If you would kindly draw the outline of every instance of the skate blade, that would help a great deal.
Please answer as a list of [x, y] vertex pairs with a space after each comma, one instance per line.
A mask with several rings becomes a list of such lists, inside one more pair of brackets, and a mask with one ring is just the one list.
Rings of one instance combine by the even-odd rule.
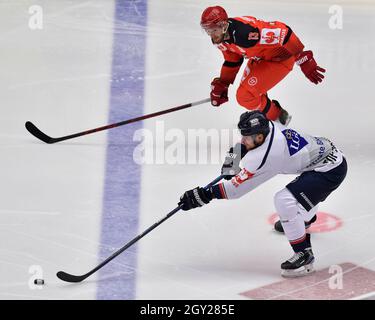
[[313, 264], [308, 264], [310, 265], [303, 266], [297, 269], [291, 270], [282, 270], [280, 275], [286, 278], [293, 278], [305, 276], [314, 272], [315, 272], [314, 267], [313, 269]]

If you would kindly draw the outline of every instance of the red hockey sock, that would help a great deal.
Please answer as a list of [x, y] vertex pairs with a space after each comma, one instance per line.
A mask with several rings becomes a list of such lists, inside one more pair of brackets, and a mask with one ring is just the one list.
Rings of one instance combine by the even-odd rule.
[[276, 104], [267, 97], [267, 95], [263, 95], [261, 98], [261, 110], [266, 116], [269, 120], [273, 120], [273, 121], [278, 119], [280, 115], [281, 110], [280, 106]]

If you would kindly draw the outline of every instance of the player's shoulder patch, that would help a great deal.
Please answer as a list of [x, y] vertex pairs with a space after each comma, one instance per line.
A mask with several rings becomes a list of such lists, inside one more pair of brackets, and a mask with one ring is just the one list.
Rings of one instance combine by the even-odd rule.
[[290, 156], [294, 155], [296, 153], [299, 151], [309, 143], [299, 134], [299, 133], [294, 130], [290, 129], [286, 129], [282, 131], [282, 132], [286, 139]]

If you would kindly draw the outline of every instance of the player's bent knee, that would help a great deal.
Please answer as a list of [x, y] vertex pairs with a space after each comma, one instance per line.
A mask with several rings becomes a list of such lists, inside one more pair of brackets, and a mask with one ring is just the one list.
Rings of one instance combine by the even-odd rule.
[[276, 193], [274, 197], [274, 204], [277, 212], [281, 219], [285, 220], [289, 220], [294, 218], [297, 214], [298, 210], [297, 201], [295, 198], [287, 188], [284, 188]]
[[252, 110], [259, 108], [261, 103], [261, 97], [260, 95], [255, 93], [248, 90], [242, 86], [241, 86], [237, 89], [236, 96], [237, 103], [247, 109]]

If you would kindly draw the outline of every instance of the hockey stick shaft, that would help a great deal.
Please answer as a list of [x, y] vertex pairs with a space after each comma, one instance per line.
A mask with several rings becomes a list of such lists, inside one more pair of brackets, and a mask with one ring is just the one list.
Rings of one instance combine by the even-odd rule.
[[[87, 273], [83, 275], [76, 276], [76, 275], [69, 274], [63, 271], [59, 271], [57, 274], [57, 277], [62, 280], [68, 282], [80, 282], [82, 281], [103, 267], [112, 260], [134, 244], [154, 229], [165, 221], [171, 217], [181, 209], [182, 204], [174, 209], [161, 219], [148, 228], [143, 232], [134, 238], [106, 259], [93, 269]], [[208, 188], [220, 181], [224, 177], [225, 176], [221, 175], [208, 184], [205, 188]]]
[[27, 121], [25, 124], [26, 129], [33, 135], [40, 140], [46, 143], [50, 144], [66, 140], [71, 139], [90, 134], [101, 131], [106, 130], [125, 125], [147, 119], [163, 115], [169, 113], [192, 107], [193, 106], [199, 105], [210, 101], [210, 97], [202, 100], [182, 105], [168, 109], [137, 117], [119, 122], [107, 125], [92, 129], [86, 130], [81, 132], [59, 137], [54, 138], [49, 136], [43, 132], [31, 122]]

